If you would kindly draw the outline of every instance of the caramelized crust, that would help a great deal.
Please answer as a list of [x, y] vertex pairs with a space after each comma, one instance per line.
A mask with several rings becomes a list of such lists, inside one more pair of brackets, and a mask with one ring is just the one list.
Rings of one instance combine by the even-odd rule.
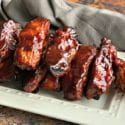
[[117, 53], [116, 55], [116, 49], [111, 43], [111, 41], [105, 38], [103, 40], [102, 38], [102, 43], [100, 48], [97, 54], [94, 62], [92, 68], [92, 72], [90, 74], [90, 78], [87, 88], [86, 97], [89, 99], [93, 98], [98, 99], [102, 93], [103, 93], [107, 92], [110, 86], [114, 79], [113, 73], [113, 69], [112, 65], [113, 61], [116, 57]]
[[78, 48], [78, 43], [76, 39], [74, 37], [76, 36], [75, 31], [71, 28], [66, 27], [66, 28], [61, 29], [61, 28], [56, 31], [56, 32], [52, 39], [51, 37], [50, 45], [48, 49], [46, 54], [46, 58], [45, 60], [47, 64], [48, 65], [50, 66], [50, 70], [51, 72], [54, 76], [58, 76], [58, 77], [63, 75], [69, 70], [70, 66], [70, 64], [76, 53]]
[[32, 70], [36, 69], [36, 68], [38, 65], [42, 56], [43, 56], [43, 52], [46, 47], [47, 43], [46, 38], [48, 34], [50, 26], [50, 21], [46, 19], [38, 18], [35, 19], [29, 22], [21, 32], [19, 36], [19, 39], [20, 41], [17, 47], [15, 54], [15, 61], [17, 66], [22, 69]]
[[29, 92], [34, 92], [39, 86], [40, 82], [44, 79], [47, 72], [47, 67], [46, 66], [42, 66], [42, 67], [37, 68], [35, 72], [26, 80], [26, 83], [24, 87], [24, 91]]
[[47, 90], [52, 90], [53, 91], [60, 90], [60, 86], [59, 79], [55, 77], [51, 74], [49, 73], [46, 77], [44, 81], [41, 83], [41, 87]]
[[72, 100], [76, 100], [81, 99], [82, 95], [83, 97], [84, 88], [86, 84], [88, 75], [88, 70], [91, 63], [93, 59], [96, 54], [96, 48], [92, 46], [85, 46], [81, 45], [81, 47], [80, 45], [77, 53], [71, 64], [71, 68], [69, 72], [65, 75], [62, 78], [62, 85], [64, 93], [64, 97], [67, 99]]
[[21, 30], [21, 26], [17, 23], [13, 22], [15, 21], [10, 20], [4, 23], [3, 24], [3, 25], [0, 32], [0, 61], [2, 61], [7, 58], [14, 52], [16, 45], [18, 41], [18, 37]]
[[125, 61], [121, 59], [117, 58], [114, 63], [115, 65], [114, 70], [115, 68], [115, 77], [116, 75], [115, 84], [116, 88], [120, 91], [124, 93], [125, 93]]

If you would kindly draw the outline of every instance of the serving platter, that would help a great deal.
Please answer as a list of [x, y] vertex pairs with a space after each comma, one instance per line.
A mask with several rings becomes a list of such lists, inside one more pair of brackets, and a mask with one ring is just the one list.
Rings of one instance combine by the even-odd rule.
[[[105, 124], [116, 125], [124, 125], [125, 123], [125, 118], [124, 120], [125, 112], [125, 96], [118, 92], [113, 90], [110, 91], [110, 94], [106, 95], [103, 95], [98, 101], [96, 100], [87, 100], [84, 96], [82, 100], [78, 101], [68, 101], [64, 99], [63, 98], [63, 94], [60, 92], [52, 92], [40, 89], [37, 93], [32, 94], [21, 91], [22, 85], [19, 81], [13, 81], [15, 82], [10, 81], [12, 82], [0, 83], [0, 105], [6, 106], [26, 111], [34, 113], [51, 117], [58, 119], [63, 119], [61, 120], [69, 121], [75, 123], [91, 125], [101, 125]], [[125, 59], [125, 53], [123, 52], [118, 52], [118, 56], [123, 59]]]

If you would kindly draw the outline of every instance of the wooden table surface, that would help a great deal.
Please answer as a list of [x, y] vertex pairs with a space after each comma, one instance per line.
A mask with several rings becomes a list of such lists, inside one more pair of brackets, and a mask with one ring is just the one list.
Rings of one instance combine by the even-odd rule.
[[[0, 107], [0, 125], [70, 125], [73, 123], [70, 123], [54, 119], [38, 115], [30, 113], [28, 113], [26, 112], [13, 109], [4, 107]], [[67, 1], [77, 2], [91, 6], [96, 7], [101, 9], [106, 8], [104, 9], [109, 9], [115, 11], [125, 14], [125, 0], [69, 0]]]
[[102, 9], [109, 9], [110, 10], [119, 12], [125, 14], [125, 0], [67, 0], [73, 2], [77, 2], [88, 5], [94, 7]]

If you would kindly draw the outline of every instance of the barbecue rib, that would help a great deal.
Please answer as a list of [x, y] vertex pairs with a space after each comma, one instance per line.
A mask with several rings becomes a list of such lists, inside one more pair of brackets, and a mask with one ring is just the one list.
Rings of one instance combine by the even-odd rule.
[[116, 79], [115, 80], [115, 85], [117, 89], [118, 87], [118, 91], [119, 90], [124, 93], [125, 93], [125, 61], [121, 59], [117, 58], [114, 63], [114, 65], [115, 69], [114, 67]]
[[0, 31], [0, 61], [2, 61], [7, 58], [14, 52], [16, 45], [18, 41], [18, 37], [21, 30], [21, 28], [20, 24], [13, 22], [15, 21], [10, 20], [4, 23], [3, 24], [3, 25]]
[[75, 57], [71, 63], [71, 68], [69, 72], [65, 75], [62, 78], [62, 86], [64, 93], [64, 98], [71, 100], [76, 100], [81, 99], [81, 98], [83, 94], [85, 85], [86, 85], [88, 74], [88, 70], [91, 63], [93, 59], [96, 54], [96, 48], [92, 46], [86, 46], [80, 45]]
[[29, 92], [34, 92], [39, 86], [40, 82], [44, 79], [47, 72], [47, 67], [45, 66], [39, 66], [34, 73], [30, 76], [29, 77], [26, 81], [24, 88], [24, 91]]
[[110, 86], [114, 79], [113, 72], [113, 64], [112, 64], [115, 59], [117, 54], [116, 52], [116, 48], [111, 44], [111, 40], [106, 39], [108, 38], [103, 38], [102, 41], [100, 48], [97, 54], [94, 62], [92, 68], [92, 72], [90, 74], [90, 79], [87, 87], [86, 96], [89, 99], [93, 98], [95, 99], [99, 99], [99, 98], [101, 94], [107, 92], [110, 87]]
[[49, 31], [50, 25], [50, 21], [47, 19], [37, 18], [29, 22], [21, 32], [19, 36], [19, 40], [20, 40], [15, 53], [15, 61], [17, 66], [22, 69], [33, 70], [38, 66], [42, 56], [43, 52], [45, 49], [47, 45], [46, 37], [47, 37]]
[[50, 70], [54, 76], [58, 76], [58, 77], [63, 75], [69, 70], [70, 64], [76, 53], [78, 48], [78, 43], [76, 39], [75, 38], [76, 35], [74, 29], [67, 27], [66, 27], [62, 29], [61, 28], [57, 30], [55, 34], [49, 43], [50, 43], [50, 47], [49, 45], [46, 55], [46, 59], [45, 60], [47, 64], [48, 65], [50, 66]]

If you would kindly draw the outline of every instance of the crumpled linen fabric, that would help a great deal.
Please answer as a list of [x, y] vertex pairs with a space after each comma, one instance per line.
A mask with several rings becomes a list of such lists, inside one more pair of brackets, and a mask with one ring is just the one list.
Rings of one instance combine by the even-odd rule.
[[5, 18], [9, 18], [21, 23], [23, 25], [27, 24], [25, 23], [36, 17], [42, 17], [50, 19], [51, 23], [52, 23], [53, 27], [57, 27], [70, 26], [76, 29], [78, 36], [79, 43], [99, 46], [101, 38], [103, 37], [107, 37], [112, 40], [114, 45], [120, 50], [124, 51], [125, 49], [125, 15], [118, 13], [106, 10], [102, 10], [90, 7], [89, 6], [76, 3], [71, 3], [67, 2], [64, 0], [1, 0], [1, 4], [2, 8], [0, 11], [2, 11], [1, 15]]

